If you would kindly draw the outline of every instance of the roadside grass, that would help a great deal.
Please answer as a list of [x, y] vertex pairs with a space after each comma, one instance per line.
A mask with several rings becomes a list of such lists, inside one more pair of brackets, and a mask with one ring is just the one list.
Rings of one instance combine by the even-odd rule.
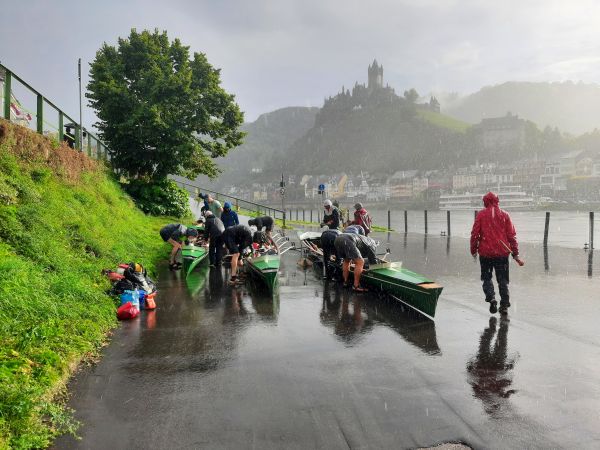
[[158, 230], [169, 219], [147, 217], [137, 209], [107, 169], [97, 163], [78, 163], [82, 154], [63, 148], [59, 149], [61, 161], [50, 163], [48, 153], [56, 150], [47, 139], [1, 121], [0, 137], [0, 448], [46, 448], [57, 434], [75, 431], [77, 425], [64, 405], [66, 381], [81, 360], [96, 355], [111, 328], [116, 326], [115, 301], [105, 293], [111, 285], [100, 272], [102, 268], [113, 268], [120, 262], [138, 261], [154, 273], [156, 264], [166, 253], [163, 242], [158, 237]]

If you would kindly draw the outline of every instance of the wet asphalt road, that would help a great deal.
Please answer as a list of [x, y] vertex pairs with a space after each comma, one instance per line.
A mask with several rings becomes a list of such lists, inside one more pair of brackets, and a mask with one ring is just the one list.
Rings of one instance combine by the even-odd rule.
[[600, 277], [600, 256], [597, 270], [584, 250], [550, 248], [545, 259], [543, 248], [524, 244], [521, 252], [528, 264], [522, 269], [511, 263], [511, 308], [508, 320], [488, 314], [479, 282], [478, 263], [471, 259], [465, 239], [395, 234], [390, 239], [393, 258], [445, 285], [434, 321], [422, 318], [401, 305], [366, 294], [354, 294], [334, 284], [324, 284], [312, 270], [303, 271], [296, 264], [300, 254], [292, 251], [284, 255], [278, 295], [272, 300], [251, 287], [228, 288], [226, 272], [205, 267], [187, 280], [164, 269], [160, 277], [156, 312], [143, 312], [140, 319], [122, 324], [98, 365], [81, 372], [71, 384], [72, 405], [83, 424], [78, 441], [66, 436], [57, 441], [56, 448], [164, 449], [169, 448], [412, 448], [459, 440], [477, 448], [600, 448]]

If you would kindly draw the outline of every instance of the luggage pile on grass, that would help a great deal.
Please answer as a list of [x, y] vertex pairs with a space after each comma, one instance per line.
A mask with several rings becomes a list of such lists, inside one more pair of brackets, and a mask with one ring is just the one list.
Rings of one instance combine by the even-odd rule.
[[141, 310], [153, 310], [157, 307], [155, 300], [157, 292], [155, 284], [147, 275], [146, 269], [140, 264], [132, 263], [126, 264], [120, 264], [116, 270], [104, 270], [103, 272], [113, 284], [110, 294], [119, 298], [120, 305], [117, 311], [117, 316], [119, 320], [125, 320], [132, 319], [138, 316]]

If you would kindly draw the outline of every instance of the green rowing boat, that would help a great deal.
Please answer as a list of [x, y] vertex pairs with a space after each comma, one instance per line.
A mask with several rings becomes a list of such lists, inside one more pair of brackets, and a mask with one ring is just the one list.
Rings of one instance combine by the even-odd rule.
[[188, 245], [184, 245], [182, 249], [183, 269], [186, 274], [187, 275], [193, 271], [199, 264], [207, 259], [208, 253], [208, 249], [204, 247], [200, 246]]
[[266, 286], [272, 295], [276, 283], [280, 265], [280, 256], [276, 254], [277, 255], [265, 255], [247, 259], [246, 262], [251, 271], [251, 273], [257, 276]]
[[385, 262], [375, 265], [371, 265], [369, 269], [364, 271], [361, 276], [361, 281], [372, 288], [389, 294], [430, 317], [434, 318], [438, 299], [442, 291], [443, 287], [422, 275], [401, 267], [401, 263], [393, 262]]

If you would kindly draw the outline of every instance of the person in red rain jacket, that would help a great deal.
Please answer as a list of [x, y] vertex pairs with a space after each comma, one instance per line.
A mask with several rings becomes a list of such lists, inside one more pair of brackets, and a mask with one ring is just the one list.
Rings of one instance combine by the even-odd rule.
[[506, 314], [510, 306], [509, 297], [509, 262], [508, 257], [510, 254], [521, 267], [525, 263], [519, 257], [519, 251], [515, 228], [508, 213], [500, 209], [498, 197], [493, 192], [489, 192], [482, 198], [485, 208], [477, 214], [472, 228], [470, 244], [471, 253], [474, 258], [479, 253], [482, 285], [485, 296], [485, 301], [490, 303], [490, 314], [498, 311], [492, 279], [492, 274], [495, 270], [500, 296], [500, 314]]

